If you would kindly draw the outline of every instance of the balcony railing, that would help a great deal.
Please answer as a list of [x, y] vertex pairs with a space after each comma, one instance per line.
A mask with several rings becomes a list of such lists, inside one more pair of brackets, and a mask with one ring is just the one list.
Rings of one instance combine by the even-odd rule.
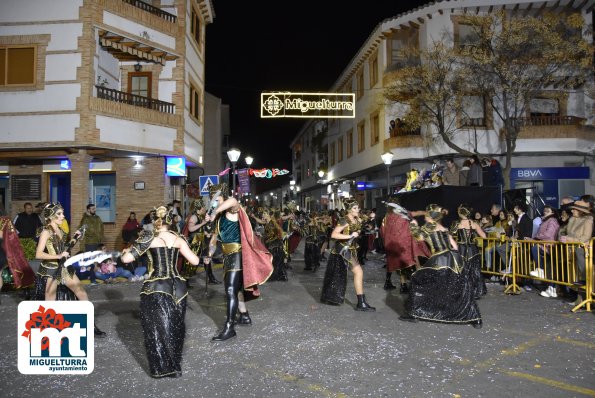
[[519, 118], [518, 120], [521, 126], [560, 126], [581, 125], [585, 119], [574, 116], [563, 116], [553, 115], [551, 116], [535, 116], [523, 118]]
[[392, 129], [389, 129], [389, 134], [392, 139], [392, 137], [409, 136], [420, 136], [421, 134], [421, 129], [419, 128], [413, 130], [407, 129], [400, 127], [396, 127]]
[[119, 91], [101, 86], [95, 86], [97, 89], [97, 98], [126, 104], [150, 109], [166, 113], [175, 114], [175, 106], [174, 104], [150, 98]]
[[486, 126], [486, 122], [485, 118], [481, 117], [479, 118], [463, 118], [462, 121], [462, 126], [465, 127], [484, 127]]
[[150, 13], [158, 16], [168, 21], [175, 23], [177, 19], [177, 17], [158, 8], [139, 0], [122, 0], [124, 2], [141, 9]]

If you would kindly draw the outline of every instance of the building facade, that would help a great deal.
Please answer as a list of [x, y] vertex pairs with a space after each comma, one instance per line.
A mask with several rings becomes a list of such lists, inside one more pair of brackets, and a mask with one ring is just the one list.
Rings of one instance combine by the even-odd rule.
[[[294, 173], [302, 177], [297, 183], [302, 186], [301, 203], [323, 203], [322, 208], [337, 207], [340, 196], [356, 196], [365, 207], [375, 207], [379, 199], [386, 195], [388, 185], [391, 192], [405, 185], [407, 172], [413, 168], [420, 170], [431, 166], [433, 159], [450, 155], [459, 156], [434, 135], [431, 126], [424, 126], [416, 131], [408, 131], [395, 134], [389, 122], [403, 118], [405, 111], [398, 106], [387, 102], [382, 92], [395, 78], [395, 72], [405, 65], [403, 50], [409, 46], [428, 48], [445, 33], [454, 39], [453, 46], [462, 45], [466, 27], [459, 22], [464, 14], [483, 15], [504, 9], [515, 15], [538, 15], [544, 11], [579, 13], [589, 25], [595, 0], [575, 3], [571, 0], [555, 2], [540, 1], [484, 0], [464, 1], [454, 0], [436, 2], [384, 20], [376, 27], [331, 88], [329, 92], [356, 93], [356, 115], [354, 119], [329, 119], [324, 144], [328, 161], [310, 173], [312, 154], [305, 155], [313, 129], [313, 123], [306, 123], [292, 143]], [[563, 195], [595, 194], [595, 177], [588, 172], [585, 179], [584, 171], [592, 168], [595, 145], [593, 130], [593, 101], [582, 86], [555, 98], [545, 95], [531, 101], [530, 113], [517, 141], [517, 146], [512, 162], [513, 172], [518, 173], [518, 169], [551, 167], [560, 169], [557, 175], [564, 176], [546, 194], [543, 181], [535, 170], [535, 179], [511, 177], [511, 181], [518, 187], [534, 189], [550, 197], [549, 203], [556, 203]], [[467, 115], [471, 115], [472, 121], [454, 139], [457, 145], [473, 153], [475, 147], [478, 153], [498, 159], [504, 165], [505, 146], [500, 134], [502, 128], [497, 118], [481, 99], [471, 96], [462, 100], [468, 101]], [[381, 155], [389, 150], [395, 156], [389, 170], [382, 162]], [[577, 178], [569, 178], [563, 169], [573, 168], [578, 170]], [[325, 172], [324, 180], [318, 179], [318, 168]], [[462, 158], [455, 161], [461, 166]], [[544, 115], [548, 122], [543, 125]]]
[[[214, 20], [214, 10], [210, 0], [61, 0], [49, 2], [41, 0], [7, 0], [0, 3], [0, 155], [0, 201], [10, 215], [20, 211], [25, 202], [60, 201], [65, 208], [68, 219], [76, 228], [88, 203], [95, 203], [104, 222], [107, 247], [119, 249], [120, 229], [132, 210], [140, 218], [155, 206], [183, 197], [183, 176], [187, 168], [202, 164], [204, 147], [205, 26]], [[165, 162], [179, 157], [187, 163]], [[166, 163], [171, 164], [171, 176], [166, 173]]]

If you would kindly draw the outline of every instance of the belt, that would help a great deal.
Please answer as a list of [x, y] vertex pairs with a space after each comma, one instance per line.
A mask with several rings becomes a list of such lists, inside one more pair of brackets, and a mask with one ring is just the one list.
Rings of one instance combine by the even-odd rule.
[[241, 244], [239, 243], [222, 243], [222, 250], [225, 255], [239, 252], [241, 249]]

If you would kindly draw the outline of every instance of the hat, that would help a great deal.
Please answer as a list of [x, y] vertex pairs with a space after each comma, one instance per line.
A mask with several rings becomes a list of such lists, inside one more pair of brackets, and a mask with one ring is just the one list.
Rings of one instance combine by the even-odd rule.
[[589, 214], [591, 213], [591, 209], [588, 202], [587, 202], [580, 200], [576, 200], [570, 207], [570, 209], [574, 209], [584, 213]]

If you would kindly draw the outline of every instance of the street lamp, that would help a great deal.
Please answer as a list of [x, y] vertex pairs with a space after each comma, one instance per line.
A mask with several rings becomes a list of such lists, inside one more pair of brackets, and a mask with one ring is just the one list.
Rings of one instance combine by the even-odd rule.
[[235, 171], [236, 163], [241, 155], [241, 151], [237, 149], [231, 149], [226, 152], [228, 153], [227, 154], [229, 159], [232, 164], [232, 196], [236, 195], [235, 194]]
[[390, 196], [390, 166], [392, 162], [394, 156], [392, 152], [387, 152], [381, 155], [381, 157], [383, 162], [386, 166], [387, 170], [387, 195]]
[[245, 159], [246, 164], [250, 167], [254, 159], [250, 156], [246, 156]]
[[319, 181], [321, 185], [320, 188], [320, 209], [318, 210], [322, 211], [322, 201], [323, 189], [323, 185], [322, 180], [325, 174], [326, 173], [322, 170], [320, 170], [319, 169], [318, 174], [320, 180]]

